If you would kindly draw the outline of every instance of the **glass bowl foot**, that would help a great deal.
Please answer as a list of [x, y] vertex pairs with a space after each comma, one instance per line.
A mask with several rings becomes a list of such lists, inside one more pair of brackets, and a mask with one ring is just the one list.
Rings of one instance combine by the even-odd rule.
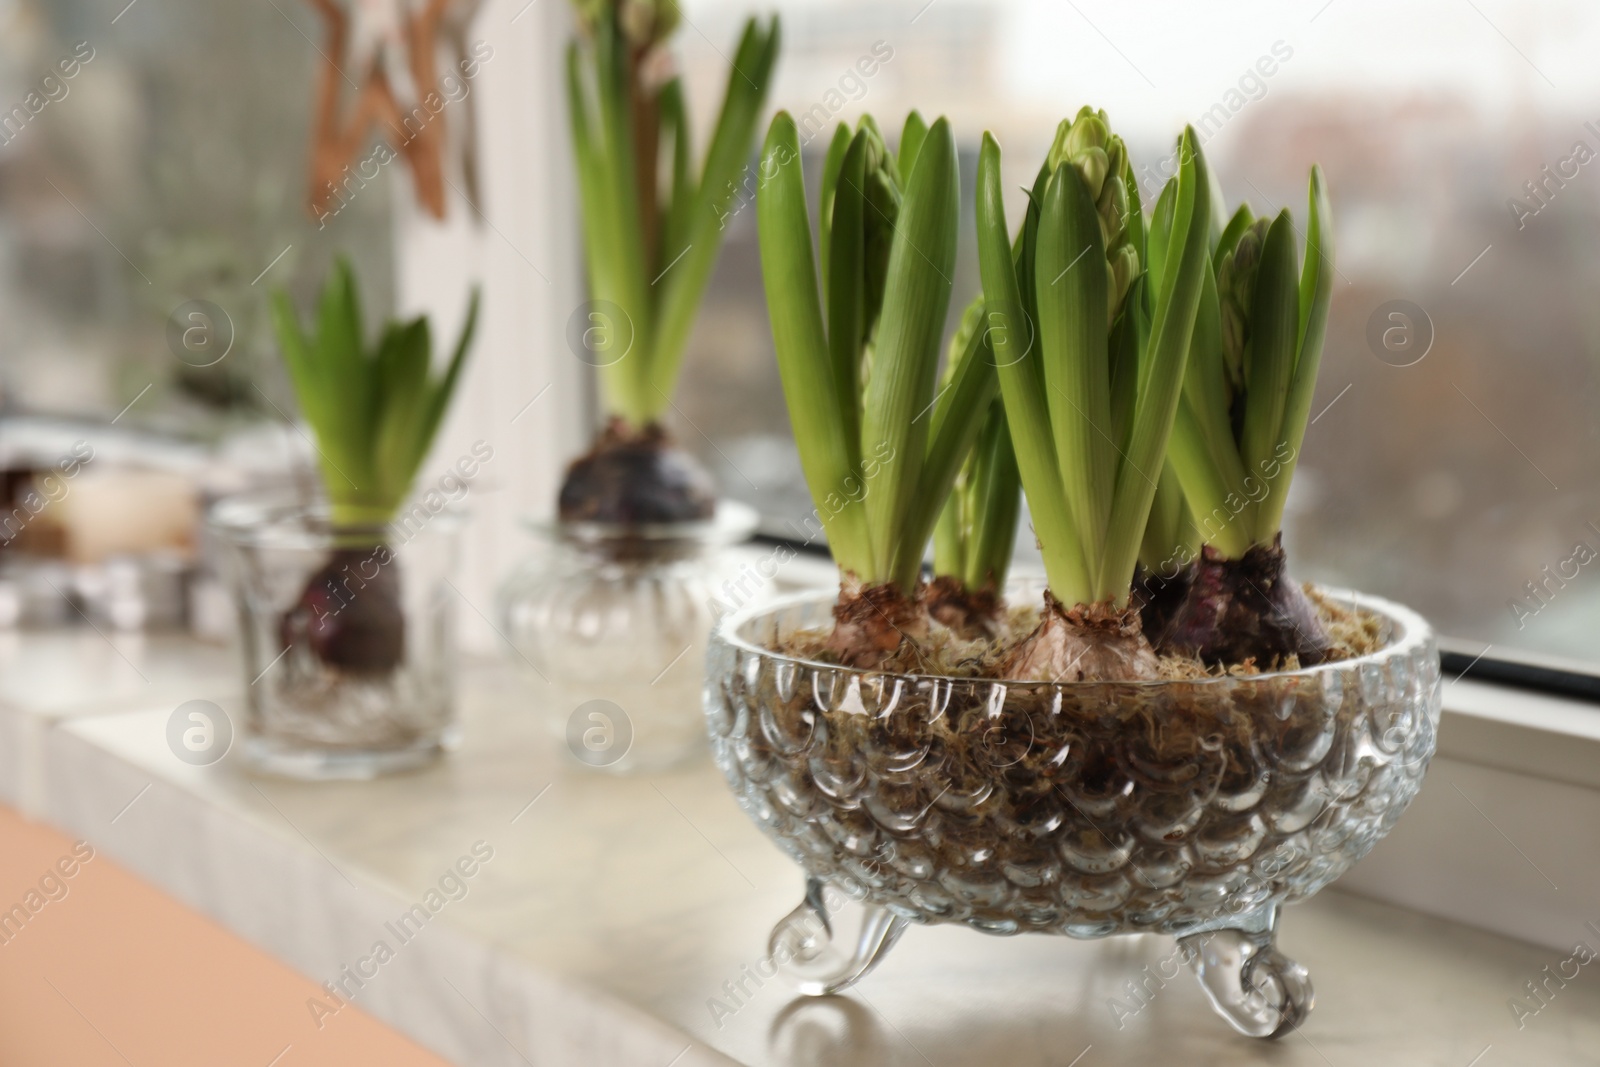
[[1216, 1012], [1243, 1035], [1261, 1038], [1279, 1038], [1299, 1026], [1311, 1013], [1315, 994], [1305, 967], [1281, 954], [1276, 947], [1277, 908], [1272, 905], [1240, 917], [1234, 925], [1180, 938], [1178, 943]]
[[860, 930], [852, 946], [841, 946], [824, 898], [827, 885], [819, 879], [808, 877], [803, 902], [776, 924], [768, 941], [769, 953], [787, 979], [805, 996], [819, 996], [839, 993], [856, 983], [883, 959], [909, 923], [880, 906], [865, 905]]

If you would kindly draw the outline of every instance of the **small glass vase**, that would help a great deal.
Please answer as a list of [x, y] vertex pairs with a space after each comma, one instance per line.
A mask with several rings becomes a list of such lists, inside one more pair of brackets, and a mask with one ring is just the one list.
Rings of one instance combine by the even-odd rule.
[[757, 513], [745, 505], [723, 500], [712, 519], [699, 522], [628, 526], [598, 523], [530, 522], [527, 527], [544, 542], [544, 550], [526, 560], [503, 584], [498, 604], [506, 635], [528, 672], [548, 728], [582, 764], [614, 773], [651, 772], [683, 763], [707, 751], [702, 705], [704, 659], [709, 632], [721, 613], [721, 548], [747, 540], [757, 526]]
[[209, 523], [223, 550], [241, 623], [247, 716], [241, 732], [242, 755], [255, 770], [306, 779], [362, 779], [422, 766], [457, 745], [455, 593], [450, 580], [457, 567], [462, 516], [418, 507], [387, 527], [333, 527], [324, 508], [276, 495], [225, 499], [212, 510]]
[[[1293, 671], [1175, 681], [1019, 682], [870, 672], [807, 660], [779, 651], [795, 631], [829, 626], [833, 597], [808, 594], [729, 615], [713, 634], [707, 668], [706, 712], [715, 758], [742, 809], [804, 870], [805, 898], [773, 931], [768, 949], [803, 994], [839, 993], [864, 977], [911, 924], [961, 923], [988, 934], [1042, 933], [1089, 939], [1137, 932], [1170, 935], [1221, 1017], [1247, 1036], [1275, 1037], [1292, 1031], [1312, 1009], [1312, 986], [1306, 969], [1277, 950], [1279, 909], [1311, 896], [1343, 873], [1388, 832], [1416, 794], [1435, 746], [1441, 704], [1439, 658], [1431, 627], [1415, 612], [1375, 597], [1327, 594], [1353, 604], [1380, 629], [1384, 647], [1354, 658]], [[860, 936], [846, 941], [829, 917], [841, 895], [866, 905]], [[1009, 591], [1013, 604], [1037, 599], [1017, 586]]]

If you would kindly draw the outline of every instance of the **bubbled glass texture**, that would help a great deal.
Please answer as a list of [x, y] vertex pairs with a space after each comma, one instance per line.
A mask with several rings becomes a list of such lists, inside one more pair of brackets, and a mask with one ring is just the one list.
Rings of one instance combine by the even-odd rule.
[[1234, 925], [1263, 907], [1302, 900], [1337, 878], [1387, 833], [1418, 791], [1434, 747], [1440, 708], [1439, 660], [1430, 627], [1410, 610], [1362, 596], [1360, 607], [1381, 617], [1387, 645], [1366, 656], [1294, 672], [1185, 681], [1133, 683], [1022, 683], [881, 674], [805, 661], [768, 651], [797, 629], [828, 625], [831, 599], [814, 596], [726, 619], [710, 642], [705, 707], [716, 760], [745, 812], [808, 872], [916, 923], [960, 922], [997, 935], [1035, 931], [1091, 938], [1122, 932], [1190, 933]]
[[551, 735], [565, 740], [571, 715], [592, 707], [604, 707], [603, 715], [626, 724], [620, 729], [625, 750], [603, 753], [596, 766], [617, 773], [662, 769], [692, 758], [705, 750], [699, 720], [700, 666], [704, 662], [706, 639], [714, 622], [714, 586], [704, 560], [697, 554], [687, 559], [614, 560], [559, 544], [551, 555], [528, 563], [516, 572], [499, 595], [510, 641], [533, 672]]

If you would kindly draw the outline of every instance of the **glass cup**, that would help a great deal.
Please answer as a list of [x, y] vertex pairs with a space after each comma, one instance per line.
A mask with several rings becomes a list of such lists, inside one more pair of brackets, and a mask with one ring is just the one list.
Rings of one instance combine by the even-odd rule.
[[423, 765], [456, 746], [460, 737], [455, 704], [457, 662], [453, 576], [458, 563], [461, 514], [417, 508], [387, 527], [333, 527], [325, 507], [274, 495], [224, 499], [211, 511], [210, 526], [222, 546], [241, 623], [247, 716], [241, 735], [245, 760], [258, 770], [296, 778], [367, 778]]

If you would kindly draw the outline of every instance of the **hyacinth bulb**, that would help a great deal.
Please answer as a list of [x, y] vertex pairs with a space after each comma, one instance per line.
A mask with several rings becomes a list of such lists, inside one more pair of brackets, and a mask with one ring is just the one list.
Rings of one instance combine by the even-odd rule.
[[626, 526], [682, 523], [709, 520], [716, 512], [716, 486], [710, 475], [692, 454], [677, 445], [661, 425], [655, 423], [635, 432], [619, 419], [612, 419], [591, 450], [571, 463], [559, 491], [558, 512], [562, 522], [588, 522]]
[[394, 671], [405, 658], [405, 618], [397, 562], [386, 545], [335, 548], [325, 565], [310, 577], [297, 603], [282, 618], [280, 636], [284, 647], [307, 646], [323, 664], [350, 674], [378, 676]]

